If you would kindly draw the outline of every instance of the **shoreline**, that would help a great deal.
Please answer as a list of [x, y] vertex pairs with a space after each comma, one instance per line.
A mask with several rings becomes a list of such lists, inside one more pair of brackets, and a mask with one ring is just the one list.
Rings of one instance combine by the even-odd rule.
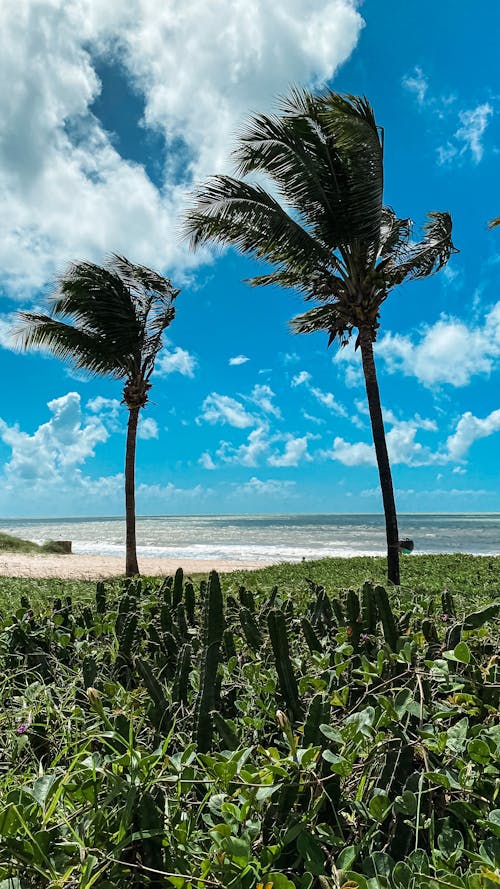
[[[87, 580], [92, 581], [123, 577], [125, 572], [125, 556], [111, 556], [68, 554], [14, 553], [0, 552], [0, 576], [41, 579]], [[204, 574], [216, 569], [220, 573], [226, 573], [238, 570], [252, 570], [266, 567], [274, 562], [239, 561], [218, 559], [185, 559], [162, 557], [147, 557], [139, 560], [139, 566], [143, 576], [156, 576], [160, 577], [173, 575], [178, 567], [182, 567], [185, 574]]]

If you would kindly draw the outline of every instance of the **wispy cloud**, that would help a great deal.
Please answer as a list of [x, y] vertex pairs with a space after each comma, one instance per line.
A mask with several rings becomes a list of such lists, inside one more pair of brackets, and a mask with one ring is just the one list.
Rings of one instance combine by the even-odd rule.
[[231, 366], [238, 366], [246, 363], [250, 360], [249, 357], [240, 354], [240, 355], [229, 358], [228, 364]]
[[438, 146], [438, 162], [443, 165], [470, 154], [473, 163], [477, 164], [483, 159], [484, 151], [483, 138], [490, 119], [494, 112], [493, 106], [487, 102], [479, 105], [472, 109], [459, 111], [459, 119], [461, 124], [447, 143], [443, 146]]

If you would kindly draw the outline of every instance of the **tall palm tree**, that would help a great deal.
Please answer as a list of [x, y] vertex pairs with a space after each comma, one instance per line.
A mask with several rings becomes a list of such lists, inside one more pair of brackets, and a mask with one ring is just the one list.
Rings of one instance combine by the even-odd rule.
[[[319, 95], [295, 88], [275, 115], [254, 115], [236, 150], [236, 177], [215, 176], [199, 188], [194, 206], [187, 214], [186, 226], [193, 250], [205, 242], [214, 241], [231, 245], [271, 265], [271, 270], [250, 280], [251, 285], [279, 285], [301, 292], [306, 300], [316, 300], [319, 304], [291, 321], [294, 332], [328, 331], [329, 345], [336, 339], [343, 346], [357, 330], [356, 347], [360, 348], [385, 515], [388, 553], [388, 579], [399, 584], [399, 547], [396, 511], [373, 350], [379, 324], [379, 310], [392, 288], [406, 280], [425, 277], [443, 268], [454, 248], [451, 239], [451, 218], [447, 212], [430, 212], [421, 242], [412, 241], [412, 222], [407, 219], [398, 219], [392, 209], [383, 205], [383, 131], [377, 126], [372, 108], [365, 98], [327, 92]], [[270, 176], [274, 190], [267, 191], [259, 181], [242, 178], [256, 173]]]
[[113, 255], [105, 267], [86, 262], [71, 263], [65, 274], [59, 278], [57, 290], [51, 298], [51, 314], [19, 312], [21, 323], [16, 333], [18, 344], [26, 350], [34, 346], [46, 346], [55, 356], [71, 362], [75, 368], [85, 370], [92, 375], [106, 375], [124, 381], [123, 400], [129, 412], [127, 431], [125, 467], [126, 543], [126, 576], [139, 574], [136, 547], [135, 487], [135, 463], [137, 428], [140, 410], [147, 404], [155, 360], [162, 345], [163, 333], [175, 317], [174, 301], [178, 293], [169, 280], [152, 270], [132, 263], [124, 257]]

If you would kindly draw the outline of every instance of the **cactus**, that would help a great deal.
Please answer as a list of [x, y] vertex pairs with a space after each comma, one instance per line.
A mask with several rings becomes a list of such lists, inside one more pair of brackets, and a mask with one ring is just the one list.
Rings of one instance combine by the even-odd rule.
[[163, 632], [172, 633], [173, 629], [173, 622], [170, 607], [165, 604], [161, 606], [160, 615], [160, 625]]
[[454, 600], [451, 593], [446, 588], [441, 595], [441, 599], [443, 614], [447, 615], [450, 618], [455, 618], [456, 614]]
[[26, 595], [22, 595], [20, 598], [20, 604], [21, 608], [25, 611], [30, 611], [31, 609], [31, 605], [30, 601]]
[[303, 747], [321, 745], [324, 739], [320, 731], [320, 725], [324, 724], [328, 724], [330, 715], [330, 706], [327, 700], [325, 700], [322, 694], [318, 693], [310, 701], [304, 725], [303, 736]]
[[192, 649], [190, 643], [185, 643], [180, 650], [177, 664], [173, 692], [173, 701], [186, 704], [188, 703], [189, 675], [191, 670], [191, 661]]
[[381, 586], [376, 586], [374, 591], [377, 608], [382, 624], [383, 632], [385, 640], [393, 652], [397, 652], [398, 646], [399, 636], [394, 616], [390, 604], [387, 592], [385, 588]]
[[138, 616], [134, 613], [129, 613], [125, 618], [121, 626], [118, 638], [118, 649], [116, 657], [114, 672], [121, 683], [128, 686], [131, 674], [131, 655], [133, 648], [134, 640], [136, 636], [138, 625]]
[[98, 614], [104, 614], [106, 611], [106, 598], [105, 587], [103, 582], [99, 581], [96, 586], [95, 600], [96, 604], [96, 610]]
[[360, 604], [358, 596], [353, 590], [348, 590], [346, 602], [346, 615], [348, 627], [348, 632], [350, 640], [354, 647], [357, 648], [361, 631], [361, 621]]
[[450, 627], [446, 635], [446, 650], [453, 650], [459, 643], [461, 639], [462, 631], [462, 624], [455, 624]]
[[225, 628], [223, 635], [223, 644], [226, 661], [233, 657], [236, 657], [236, 653], [237, 655], [233, 634], [231, 630]]
[[260, 649], [263, 643], [263, 637], [252, 613], [248, 608], [242, 607], [240, 610], [240, 621], [244, 636], [249, 646], [254, 650]]
[[185, 608], [182, 602], [179, 602], [177, 606], [177, 624], [180, 636], [185, 640], [188, 638], [188, 626], [186, 620]]
[[276, 665], [281, 693], [292, 714], [294, 720], [300, 720], [303, 714], [302, 707], [299, 699], [297, 682], [293, 670], [290, 655], [285, 616], [280, 609], [272, 609], [268, 616], [268, 627]]
[[152, 702], [152, 706], [149, 713], [150, 718], [153, 724], [158, 731], [166, 734], [171, 724], [171, 716], [169, 706], [161, 685], [146, 662], [140, 659], [136, 659], [136, 666], [139, 674], [145, 685]]
[[434, 622], [426, 618], [422, 623], [422, 632], [424, 636], [425, 641], [429, 644], [439, 644], [439, 639], [436, 628]]
[[224, 625], [223, 601], [219, 578], [217, 571], [212, 571], [209, 576], [209, 580], [204, 605], [204, 610], [202, 636], [202, 652], [200, 672], [200, 688], [196, 703], [193, 733], [199, 752], [206, 753], [211, 748], [213, 725], [210, 712], [215, 708], [215, 687], [220, 656], [220, 648], [223, 636]]
[[172, 586], [173, 578], [169, 576], [163, 580], [158, 591], [158, 596], [160, 600], [163, 600], [162, 604], [166, 606], [169, 610], [172, 606]]
[[339, 627], [344, 626], [346, 622], [340, 601], [336, 598], [333, 598], [331, 602], [332, 610], [335, 621]]
[[362, 621], [365, 632], [371, 635], [376, 634], [377, 616], [377, 609], [376, 600], [374, 592], [373, 584], [368, 581], [363, 584], [361, 596], [362, 596]]
[[311, 653], [318, 652], [322, 652], [322, 646], [311, 623], [307, 618], [303, 617], [301, 620], [301, 626], [306, 643], [308, 646]]
[[175, 610], [178, 605], [182, 600], [183, 596], [183, 581], [184, 577], [183, 570], [180, 566], [176, 571], [173, 584], [172, 601], [172, 605]]
[[254, 598], [253, 593], [242, 585], [239, 588], [238, 593], [240, 602], [243, 607], [248, 609], [251, 612], [255, 612], [255, 602]]
[[85, 606], [82, 610], [82, 615], [86, 629], [91, 629], [94, 625], [94, 616], [92, 610], [89, 606]]
[[227, 750], [235, 750], [239, 747], [240, 743], [239, 739], [232, 727], [217, 710], [213, 710], [210, 715], [213, 721], [214, 727], [218, 733]]
[[187, 620], [190, 626], [194, 626], [196, 622], [195, 611], [195, 596], [194, 587], [191, 582], [187, 582], [184, 589], [185, 605], [185, 609]]
[[85, 689], [94, 686], [94, 685], [98, 670], [96, 660], [91, 656], [86, 656], [83, 661], [82, 666], [83, 681]]
[[207, 587], [208, 585], [206, 580], [202, 579], [200, 582], [200, 588], [199, 586], [200, 595], [200, 599], [203, 600], [205, 599], [207, 591]]
[[115, 623], [115, 633], [118, 638], [121, 634], [122, 628], [131, 610], [133, 600], [126, 591], [121, 597], [118, 604], [118, 611]]

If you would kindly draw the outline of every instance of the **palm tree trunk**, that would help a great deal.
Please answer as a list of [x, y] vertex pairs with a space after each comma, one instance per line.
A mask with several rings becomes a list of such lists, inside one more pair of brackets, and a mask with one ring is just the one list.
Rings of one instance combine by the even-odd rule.
[[129, 412], [126, 446], [125, 471], [125, 498], [126, 520], [126, 567], [125, 572], [127, 577], [139, 574], [136, 547], [136, 525], [135, 502], [135, 462], [137, 427], [140, 407], [130, 407]]
[[396, 585], [400, 585], [399, 550], [399, 540], [396, 509], [394, 495], [391, 471], [386, 442], [375, 363], [374, 359], [371, 330], [367, 328], [359, 329], [359, 340], [374, 444], [378, 468], [386, 525], [388, 580]]

